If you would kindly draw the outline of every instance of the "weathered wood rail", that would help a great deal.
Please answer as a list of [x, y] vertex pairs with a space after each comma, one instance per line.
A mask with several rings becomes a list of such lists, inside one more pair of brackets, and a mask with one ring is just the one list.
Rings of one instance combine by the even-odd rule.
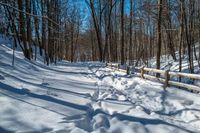
[[[195, 85], [189, 84], [184, 83], [170, 80], [172, 76], [173, 77], [182, 77], [189, 78], [195, 80], [200, 80], [200, 75], [196, 74], [192, 74], [179, 72], [174, 72], [167, 70], [162, 70], [151, 68], [147, 68], [143, 66], [144, 67], [134, 67], [134, 71], [137, 70], [139, 71], [137, 72], [133, 72], [138, 76], [139, 76], [144, 79], [156, 80], [161, 82], [164, 83], [164, 87], [166, 88], [170, 86], [170, 85], [173, 86], [185, 88], [189, 90], [200, 92], [200, 87]], [[125, 69], [120, 68], [120, 64], [116, 63], [106, 63], [106, 66], [112, 69], [129, 74], [131, 74], [133, 69], [133, 67], [127, 65]], [[161, 75], [158, 79], [156, 76], [148, 75], [150, 74], [145, 74], [145, 72], [151, 72], [156, 74], [158, 73]]]

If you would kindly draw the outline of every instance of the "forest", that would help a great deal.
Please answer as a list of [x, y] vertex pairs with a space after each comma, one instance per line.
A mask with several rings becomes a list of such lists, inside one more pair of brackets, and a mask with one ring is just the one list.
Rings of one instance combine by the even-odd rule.
[[200, 133], [200, 0], [0, 0], [0, 133]]
[[[163, 55], [168, 55], [172, 57], [174, 61], [179, 61], [180, 71], [181, 71], [182, 58], [187, 55], [191, 74], [193, 71], [193, 60], [197, 60], [200, 68], [200, 47], [196, 45], [200, 40], [200, 1], [196, 0], [73, 0], [1, 0], [0, 3], [1, 18], [0, 23], [0, 32], [2, 34], [14, 37], [15, 46], [19, 45], [27, 59], [36, 59], [37, 48], [39, 49], [40, 55], [44, 57], [44, 62], [47, 64], [56, 62], [63, 59], [73, 62], [81, 61], [119, 62], [122, 64], [131, 64], [137, 66], [143, 64], [148, 66], [149, 58], [156, 57], [158, 70], [160, 67], [160, 57]], [[177, 58], [176, 51], [178, 51], [179, 55]]]

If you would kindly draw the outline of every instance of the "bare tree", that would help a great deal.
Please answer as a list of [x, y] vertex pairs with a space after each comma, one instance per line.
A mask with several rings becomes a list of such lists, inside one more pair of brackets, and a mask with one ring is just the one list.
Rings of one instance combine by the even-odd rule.
[[[161, 42], [162, 44], [161, 35], [161, 28], [162, 14], [162, 0], [158, 0], [158, 17], [157, 32], [157, 49], [156, 64], [156, 68], [159, 69], [160, 69], [160, 63], [161, 49]], [[158, 74], [155, 76], [159, 77], [161, 75]]]
[[122, 65], [125, 64], [125, 60], [124, 47], [124, 0], [122, 0], [120, 1], [121, 9], [121, 63]]

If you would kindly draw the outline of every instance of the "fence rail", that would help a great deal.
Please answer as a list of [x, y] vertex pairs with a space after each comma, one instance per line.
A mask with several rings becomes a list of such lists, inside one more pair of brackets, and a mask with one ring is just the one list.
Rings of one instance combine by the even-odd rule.
[[[189, 90], [200, 92], [200, 87], [198, 86], [184, 83], [175, 81], [171, 81], [170, 78], [173, 77], [184, 77], [196, 80], [200, 80], [200, 75], [196, 74], [192, 74], [179, 72], [174, 72], [167, 70], [161, 70], [152, 68], [140, 67], [134, 67], [134, 69], [139, 71], [140, 72], [135, 74], [137, 75], [144, 79], [156, 80], [161, 82], [165, 84], [164, 85], [165, 88], [171, 86], [169, 85], [185, 88]], [[120, 68], [120, 64], [116, 63], [106, 63], [106, 66], [112, 69], [114, 69], [118, 71], [128, 73], [126, 74], [131, 74], [132, 72], [132, 67], [130, 66], [128, 66], [124, 69]], [[156, 74], [159, 73], [162, 77], [162, 78], [154, 76], [147, 74], [144, 73], [147, 72], [152, 72]]]

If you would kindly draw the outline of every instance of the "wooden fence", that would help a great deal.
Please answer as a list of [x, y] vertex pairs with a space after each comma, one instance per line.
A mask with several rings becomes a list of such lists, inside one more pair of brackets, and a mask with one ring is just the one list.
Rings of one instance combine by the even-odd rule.
[[[200, 87], [198, 86], [193, 85], [180, 82], [170, 80], [172, 76], [173, 77], [184, 77], [189, 78], [195, 80], [200, 80], [200, 75], [196, 74], [192, 74], [179, 72], [174, 72], [167, 70], [162, 70], [151, 68], [142, 67], [138, 67], [126, 66], [126, 68], [124, 69], [120, 68], [120, 64], [116, 63], [106, 63], [106, 66], [112, 69], [129, 74], [131, 74], [133, 69], [136, 70], [137, 70], [140, 72], [134, 73], [144, 79], [156, 80], [161, 82], [165, 84], [164, 85], [165, 88], [171, 86], [169, 85], [185, 88], [189, 90], [200, 92]], [[161, 77], [157, 78], [156, 76], [148, 75], [150, 74], [145, 74], [145, 72], [151, 72], [157, 74], [157, 73], [161, 75]]]

